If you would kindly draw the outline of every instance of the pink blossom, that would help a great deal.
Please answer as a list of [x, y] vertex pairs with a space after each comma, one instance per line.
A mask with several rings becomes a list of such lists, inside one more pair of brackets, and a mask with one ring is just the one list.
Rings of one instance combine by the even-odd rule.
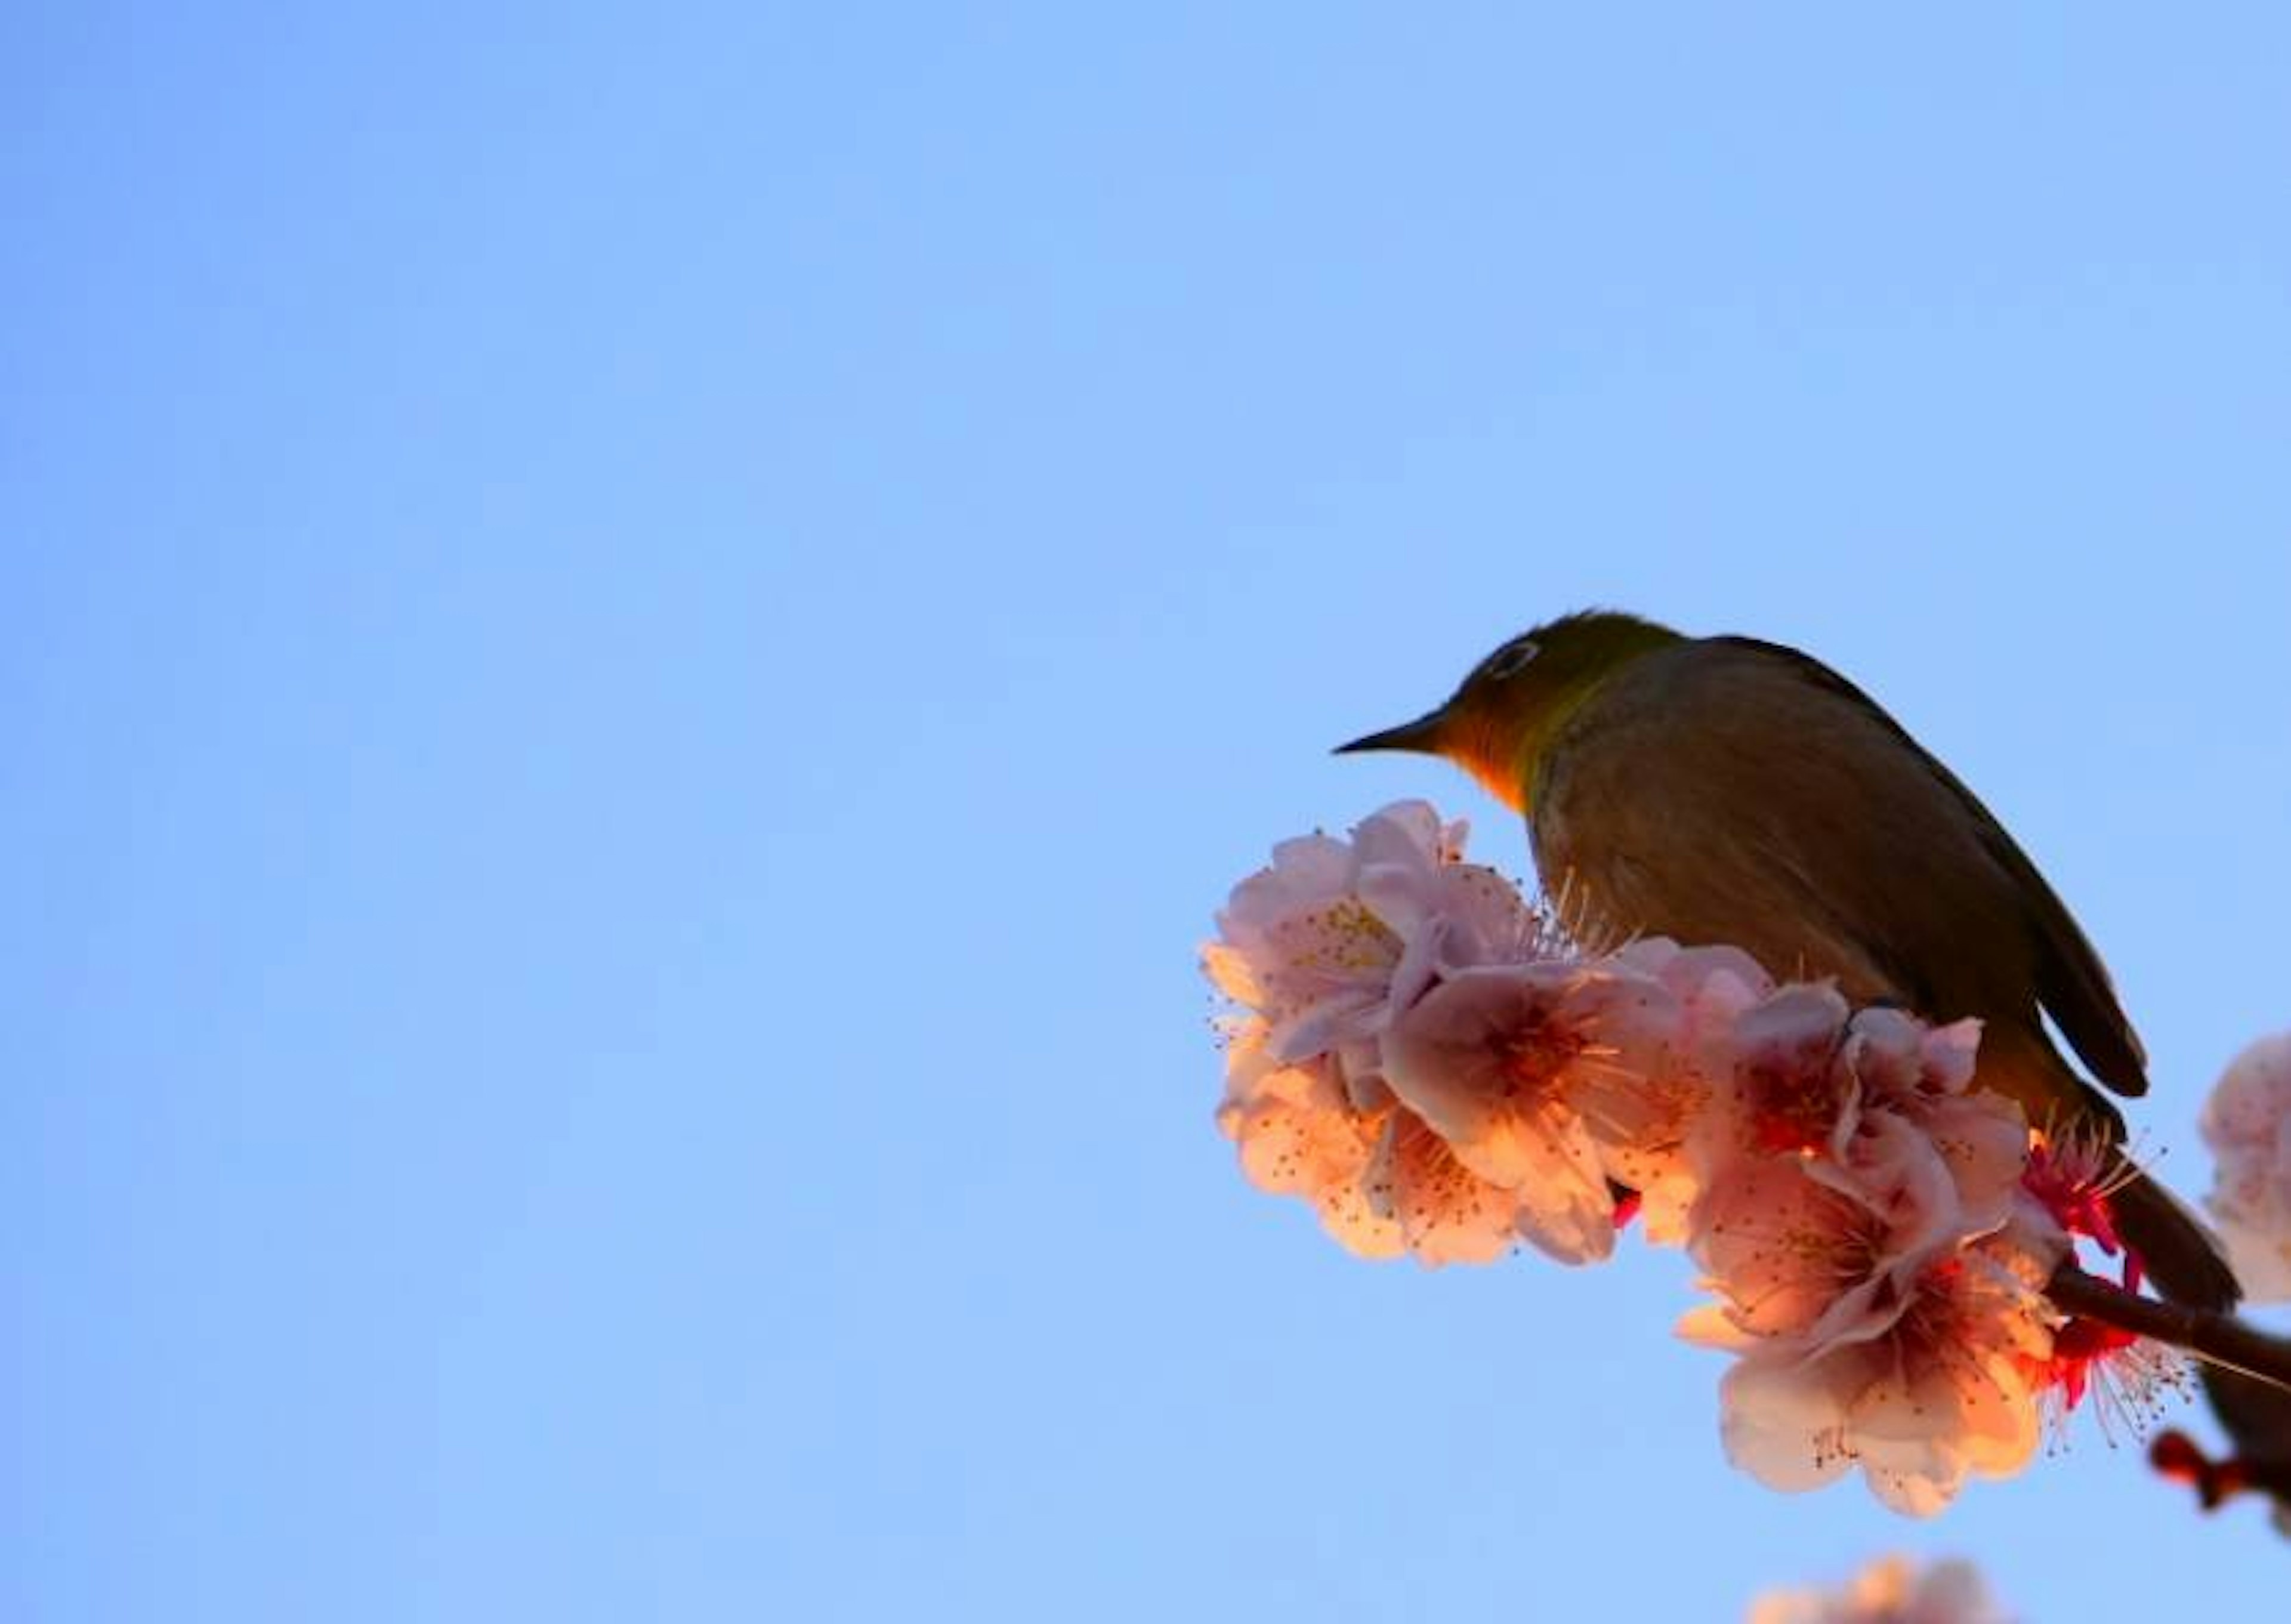
[[2127, 1348], [2059, 1317], [2041, 1294], [2069, 1239], [2023, 1186], [2030, 1137], [2017, 1105], [1977, 1084], [1978, 1023], [1934, 1027], [1895, 1009], [1853, 1009], [1827, 984], [1781, 986], [1738, 949], [1648, 939], [1588, 960], [1564, 947], [1501, 875], [1462, 860], [1463, 828], [1406, 801], [1364, 820], [1346, 840], [1317, 835], [1276, 847], [1272, 865], [1235, 887], [1203, 963], [1240, 1012], [1227, 1019], [1226, 1092], [1218, 1118], [1253, 1184], [1310, 1202], [1331, 1235], [1364, 1257], [1410, 1255], [1428, 1265], [1491, 1261], [1523, 1242], [1571, 1264], [1606, 1258], [1620, 1216], [1643, 1204], [1652, 1238], [1687, 1242], [1714, 1300], [1682, 1324], [1684, 1333], [1740, 1355], [1722, 1384], [1724, 1441], [1736, 1462], [1776, 1488], [1807, 1489], [1857, 1467], [1888, 1505], [1922, 1515], [1940, 1508], [1970, 1475], [2015, 1472], [2035, 1447], [2042, 1404], [2063, 1408], [2086, 1383], [2128, 1365]]
[[1748, 1614], [1748, 1624], [2008, 1624], [1975, 1567], [1962, 1560], [1943, 1560], [1919, 1570], [1909, 1558], [1893, 1555], [1873, 1563], [1845, 1586], [1835, 1591], [1773, 1592], [1758, 1599]]
[[1738, 1014], [1732, 1033], [1732, 1085], [1713, 1101], [1716, 1107], [1704, 1125], [1703, 1155], [1724, 1159], [1748, 1154], [1815, 1154], [1826, 1150], [1837, 1132], [1844, 1105], [1837, 1061], [1851, 1012], [1844, 998], [1827, 984], [1797, 984], [1781, 988]]
[[1847, 1142], [1874, 1112], [1894, 1113], [1920, 1127], [1947, 1162], [1973, 1222], [2001, 1220], [2013, 1201], [2029, 1155], [2030, 1137], [2020, 1106], [2001, 1094], [1974, 1088], [1981, 1022], [1970, 1018], [1934, 1027], [1895, 1009], [1863, 1009], [1851, 1018], [1835, 1064], [1845, 1082], [1838, 1142]]
[[1399, 1098], [1443, 1139], [1462, 1168], [1515, 1198], [1517, 1232], [1548, 1255], [1572, 1264], [1604, 1258], [1612, 1250], [1615, 1210], [1601, 1147], [1635, 1127], [1639, 1081], [1659, 1067], [1676, 1020], [1676, 1001], [1656, 980], [1612, 965], [1548, 961], [1464, 969], [1443, 981], [1395, 1022], [1383, 1044], [1387, 1081]]
[[1549, 1219], [1525, 1209], [1520, 1194], [1489, 1182], [1459, 1161], [1447, 1143], [1413, 1112], [1394, 1102], [1366, 1112], [1352, 1104], [1325, 1058], [1262, 1073], [1247, 1099], [1229, 1098], [1218, 1113], [1220, 1130], [1239, 1146], [1242, 1171], [1260, 1190], [1298, 1196], [1313, 1204], [1327, 1233], [1355, 1255], [1378, 1259], [1408, 1254], [1427, 1266], [1496, 1261], [1524, 1238], [1549, 1248]]
[[[1218, 1115], [1218, 1127], [1238, 1146], [1243, 1173], [1254, 1186], [1269, 1193], [1298, 1195], [1312, 1203], [1329, 1234], [1355, 1254], [1375, 1259], [1400, 1255], [1405, 1240], [1400, 1225], [1369, 1200], [1366, 1185], [1381, 1125], [1353, 1106], [1326, 1057], [1288, 1068], [1259, 1065], [1253, 1057], [1243, 1060], [1247, 1088], [1229, 1093]], [[1234, 1051], [1263, 1047], [1262, 1024], [1235, 1039]]]
[[1271, 865], [1238, 885], [1219, 918], [1221, 938], [1202, 951], [1209, 977], [1243, 1012], [1221, 1023], [1227, 1040], [1226, 1089], [1218, 1126], [1239, 1147], [1244, 1174], [1261, 1188], [1306, 1198], [1339, 1243], [1365, 1257], [1415, 1256], [1426, 1264], [1492, 1260], [1518, 1241], [1519, 1200], [1460, 1164], [1444, 1143], [1386, 1088], [1381, 1039], [1391, 1019], [1443, 977], [1492, 959], [1523, 960], [1548, 951], [1542, 923], [1500, 873], [1461, 861], [1464, 825], [1443, 824], [1427, 804], [1403, 801], [1363, 821], [1348, 841], [1319, 834], [1281, 843]]
[[1262, 1060], [1272, 1065], [1294, 1065], [1327, 1053], [1355, 1104], [1370, 1108], [1381, 1103], [1381, 1067], [1376, 1042], [1394, 1009], [1407, 1006], [1442, 972], [1496, 959], [1526, 956], [1542, 927], [1513, 885], [1492, 869], [1461, 862], [1464, 824], [1443, 824], [1426, 802], [1395, 803], [1363, 821], [1349, 841], [1319, 834], [1280, 843], [1271, 865], [1237, 885], [1218, 918], [1220, 939], [1203, 948], [1204, 969], [1223, 993], [1265, 1019]]
[[[1933, 1028], [1899, 1010], [1879, 1008], [1853, 1011], [1834, 988], [1823, 984], [1792, 984], [1742, 1010], [1733, 1025], [1732, 1079], [1714, 1092], [1691, 1146], [1705, 1184], [1717, 1180], [1729, 1164], [1745, 1158], [1799, 1155], [1851, 1174], [1867, 1162], [1909, 1154], [1933, 1157], [1952, 1179], [1966, 1230], [2001, 1223], [2015, 1196], [2028, 1155], [2029, 1134], [2019, 1106], [2004, 1096], [1973, 1087], [1979, 1027], [1975, 1021]], [[1916, 1128], [1912, 1138], [1892, 1131], [1896, 1122]]]
[[2291, 1033], [2279, 1033], [2252, 1043], [2230, 1065], [2206, 1101], [2199, 1121], [2200, 1130], [2216, 1160], [2215, 1185], [2207, 1203], [2216, 1219], [2232, 1266], [2254, 1300], [2291, 1300]]
[[1953, 1183], [1914, 1128], [1899, 1119], [1885, 1119], [1869, 1138], [1865, 1160], [1851, 1172], [1806, 1155], [1747, 1158], [1732, 1165], [1709, 1186], [1692, 1211], [1691, 1252], [1705, 1274], [1704, 1285], [1719, 1295], [1715, 1317], [1693, 1315], [1684, 1328], [1692, 1339], [1740, 1348], [1780, 1341], [1793, 1353], [1821, 1353], [1841, 1342], [1865, 1342], [1889, 1332], [1906, 1309], [1909, 1284], [1937, 1259], [1950, 1254], [1967, 1233]]
[[[1743, 1353], [1722, 1382], [1722, 1436], [1731, 1459], [1770, 1486], [1790, 1492], [1815, 1488], [1857, 1467], [1880, 1500], [1908, 1515], [1930, 1515], [1947, 1505], [1971, 1475], [2006, 1476], [2026, 1466], [2041, 1435], [2040, 1398], [2056, 1317], [2041, 1291], [2067, 1248], [2066, 1237], [2031, 1204], [2018, 1208], [2004, 1229], [1953, 1245], [1943, 1240], [1901, 1253], [1879, 1214], [1850, 1202], [1800, 1196], [1776, 1208], [1808, 1250], [1802, 1267], [1763, 1248], [1753, 1269], [1729, 1290], [1729, 1314], [1697, 1315], [1689, 1334], [1716, 1331]], [[1815, 1273], [1852, 1264], [1858, 1252], [1867, 1258], [1827, 1307]], [[1771, 1283], [1778, 1308], [1744, 1293]]]
[[1676, 1014], [1667, 1046], [1624, 1092], [1612, 1091], [1604, 1111], [1612, 1128], [1601, 1142], [1610, 1177], [1638, 1195], [1645, 1235], [1655, 1244], [1683, 1245], [1688, 1235], [1687, 1216], [1703, 1185], [1703, 1172], [1689, 1148], [1695, 1124], [1705, 1116], [1714, 1089], [1730, 1083], [1735, 1059], [1734, 1027], [1742, 1015], [1774, 992], [1773, 982], [1748, 955], [1731, 946], [1684, 947], [1668, 938], [1652, 937], [1636, 941], [1612, 955], [1612, 964], [1652, 977], [1676, 1001]]
[[1394, 1106], [1387, 1112], [1363, 1186], [1371, 1210], [1381, 1220], [1396, 1226], [1409, 1252], [1428, 1266], [1454, 1263], [1489, 1264], [1507, 1254], [1521, 1236], [1521, 1207], [1514, 1194], [1479, 1177], [1458, 1159], [1448, 1143], [1406, 1107]]
[[1244, 1176], [1263, 1191], [1299, 1196], [1314, 1206], [1326, 1232], [1354, 1254], [1375, 1259], [1410, 1255], [1427, 1266], [1494, 1262], [1526, 1235], [1521, 1198], [1472, 1172], [1414, 1112], [1389, 1098], [1371, 1109], [1356, 1105], [1327, 1055], [1284, 1067], [1263, 1058], [1266, 1026], [1253, 1017], [1234, 1031], [1228, 1057], [1233, 1081], [1217, 1118], [1221, 1131], [1236, 1143]]
[[1734, 1025], [1743, 1013], [1774, 993], [1773, 979], [1746, 953], [1728, 945], [1684, 946], [1667, 937], [1644, 937], [1628, 944], [1612, 956], [1617, 964], [1654, 977], [1681, 1001], [1682, 1022], [1675, 1041], [1682, 1053], [1692, 1053], [1712, 1041], [1725, 1048], [1729, 1065]]

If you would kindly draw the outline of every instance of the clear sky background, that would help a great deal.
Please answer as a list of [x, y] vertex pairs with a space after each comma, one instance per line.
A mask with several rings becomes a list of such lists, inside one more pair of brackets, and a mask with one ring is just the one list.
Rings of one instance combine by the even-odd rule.
[[1324, 753], [1433, 702], [1496, 640], [1589, 602], [1806, 646], [1874, 690], [2015, 828], [2108, 953], [2157, 1062], [2143, 1123], [2182, 1188], [2207, 1182], [2194, 1106], [2243, 1041], [2289, 1022], [2291, 650], [2291, 28], [2278, 7], [1944, 6], [1885, 24], [1805, 8], [898, 7], [493, 8], [13, 5], [0, 19], [0, 876], [1, 1616], [26, 1620], [1728, 1619], [1762, 1586], [1838, 1573], [1885, 1548], [1973, 1555], [2030, 1620], [2205, 1615], [2283, 1590], [2291, 1555], [2249, 1505], [2212, 1522], [2096, 1439], [1916, 1525], [1849, 1485], [1791, 1500], [1729, 1470], [1716, 1442], [1717, 1360], [1670, 1339], [1684, 1268], [1634, 1246], [1604, 1272], [1364, 1265], [1242, 1180], [1210, 1121], [1219, 1079], [1194, 953], [1226, 889], [1278, 838], [1419, 793], [1477, 820], [1476, 852], [1523, 871], [1521, 831], [1437, 763]]

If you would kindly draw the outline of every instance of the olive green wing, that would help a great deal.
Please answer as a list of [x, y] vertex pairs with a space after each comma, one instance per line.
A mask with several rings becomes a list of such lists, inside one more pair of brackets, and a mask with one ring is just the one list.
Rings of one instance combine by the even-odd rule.
[[1883, 729], [1961, 805], [1989, 857], [2006, 877], [2029, 940], [2035, 993], [2043, 1009], [2096, 1078], [2121, 1096], [2136, 1097], [2147, 1092], [2146, 1056], [2098, 953], [2063, 904], [2022, 848], [1968, 787], [1861, 689], [1821, 663], [1795, 649], [1748, 638], [1708, 639], [1709, 642], [1749, 651], [1789, 671], [1797, 679], [1858, 709], [1876, 727]]

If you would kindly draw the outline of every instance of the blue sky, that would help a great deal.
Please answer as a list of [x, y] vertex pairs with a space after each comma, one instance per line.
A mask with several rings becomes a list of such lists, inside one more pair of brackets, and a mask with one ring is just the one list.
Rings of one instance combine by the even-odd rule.
[[2182, 1188], [2204, 1183], [2195, 1103], [2243, 1041], [2291, 1020], [2278, 926], [2291, 912], [2291, 641], [2287, 22], [2274, 8], [1947, 7], [1891, 24], [1837, 13], [1314, 7], [467, 9], [14, 7], [0, 23], [0, 698], [8, 728], [0, 962], [0, 1612], [35, 1620], [1137, 1619], [1729, 1618], [1763, 1586], [1842, 1572], [1879, 1548], [1968, 1553], [2031, 1620], [2206, 1612], [2275, 1582], [2284, 1554], [2249, 1506], [2211, 1524], [2096, 1440], [1913, 1525], [1849, 1487], [1786, 1500], [1728, 1470], [1715, 1440], [1716, 1363], [1668, 1337], [1686, 1282], [1675, 1258], [1435, 1273], [1355, 1262], [1240, 1178], [1210, 1121], [1218, 1080], [1194, 953], [1225, 890], [1276, 838], [1421, 793], [1477, 821], [1476, 851], [1523, 870], [1521, 832], [1436, 763], [1328, 757], [1329, 744], [1421, 710], [1501, 637], [1593, 601], [1808, 647], [1875, 691], [2014, 826], [2107, 953], [2157, 1061], [2144, 1124]]

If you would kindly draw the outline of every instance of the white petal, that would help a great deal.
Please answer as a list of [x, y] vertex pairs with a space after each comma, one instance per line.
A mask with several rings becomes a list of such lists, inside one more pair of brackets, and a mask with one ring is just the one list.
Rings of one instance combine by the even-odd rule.
[[1842, 1447], [1843, 1414], [1818, 1367], [1770, 1365], [1747, 1360], [1736, 1365], [1721, 1383], [1722, 1439], [1730, 1460], [1769, 1487], [1786, 1492], [1804, 1492], [1832, 1482], [1853, 1463]]

